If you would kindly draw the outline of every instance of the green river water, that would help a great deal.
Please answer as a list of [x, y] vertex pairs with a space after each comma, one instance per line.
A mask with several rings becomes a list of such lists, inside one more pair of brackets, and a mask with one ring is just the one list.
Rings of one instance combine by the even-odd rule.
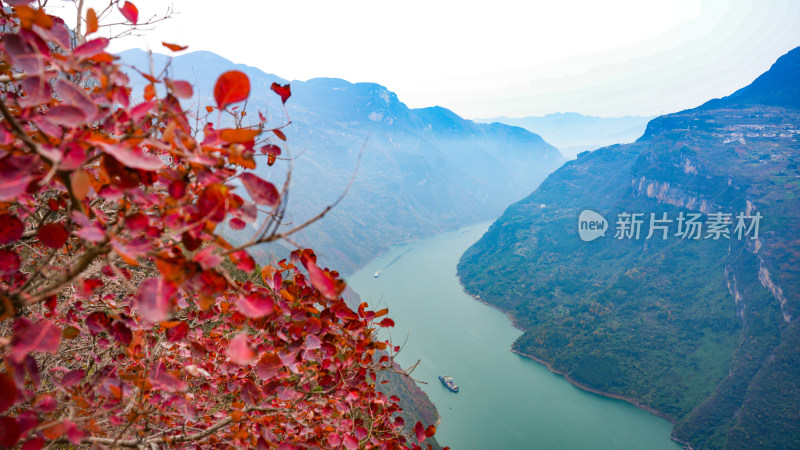
[[[420, 385], [436, 406], [441, 417], [436, 436], [439, 443], [457, 449], [677, 449], [681, 447], [669, 439], [672, 426], [669, 422], [625, 402], [582, 391], [540, 364], [510, 352], [511, 343], [521, 334], [504, 314], [473, 299], [465, 293], [456, 276], [456, 264], [461, 254], [484, 233], [489, 226], [487, 222], [394, 247], [387, 253], [374, 259], [362, 269], [348, 278], [349, 285], [375, 309], [388, 307], [396, 325], [389, 334], [395, 345], [406, 344], [396, 360], [405, 368], [420, 360], [413, 378], [428, 383]], [[452, 393], [436, 378], [443, 374], [451, 375], [460, 387], [460, 393]], [[378, 278], [373, 277], [376, 271], [382, 271]]]

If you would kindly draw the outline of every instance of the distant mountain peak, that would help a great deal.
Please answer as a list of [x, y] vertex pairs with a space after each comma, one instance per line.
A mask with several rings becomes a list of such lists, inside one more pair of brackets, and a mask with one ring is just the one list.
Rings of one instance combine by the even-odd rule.
[[800, 109], [800, 47], [797, 47], [782, 56], [771, 66], [769, 70], [758, 77], [749, 85], [724, 98], [712, 100], [702, 105], [700, 109], [711, 109], [736, 105], [740, 106], [753, 105], [760, 105], [780, 107], [792, 109]]

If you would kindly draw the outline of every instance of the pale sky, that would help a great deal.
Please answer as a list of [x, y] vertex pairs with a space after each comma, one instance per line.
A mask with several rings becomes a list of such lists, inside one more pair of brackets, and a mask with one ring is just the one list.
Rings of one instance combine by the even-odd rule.
[[[209, 50], [235, 62], [247, 64], [288, 79], [331, 77], [378, 83], [395, 92], [408, 107], [444, 106], [467, 118], [504, 116], [515, 117], [569, 111], [602, 116], [658, 115], [696, 106], [712, 98], [727, 95], [751, 82], [783, 54], [800, 44], [800, 0], [570, 0], [530, 1], [348, 0], [221, 1], [173, 0], [175, 15], [142, 36], [113, 42], [112, 52], [137, 47], [169, 54], [160, 41], [189, 45], [189, 50]], [[165, 13], [169, 0], [131, 0], [139, 9], [140, 19]], [[75, 23], [72, 1], [53, 0], [49, 3], [63, 11], [68, 23]], [[87, 5], [103, 2], [86, 0]]]

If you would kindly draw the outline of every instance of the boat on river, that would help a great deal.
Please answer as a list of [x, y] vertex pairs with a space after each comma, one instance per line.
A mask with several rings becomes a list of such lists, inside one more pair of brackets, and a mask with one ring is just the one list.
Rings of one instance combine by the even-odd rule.
[[455, 383], [452, 377], [447, 375], [443, 375], [438, 377], [441, 382], [451, 391], [455, 393], [459, 392], [459, 388]]
[[374, 274], [374, 278], [378, 278], [381, 274], [381, 271], [376, 271]]

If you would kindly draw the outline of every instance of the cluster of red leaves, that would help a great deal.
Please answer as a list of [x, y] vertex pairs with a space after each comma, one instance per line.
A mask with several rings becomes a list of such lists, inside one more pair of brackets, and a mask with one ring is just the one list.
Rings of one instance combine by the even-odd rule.
[[[206, 115], [202, 132], [194, 130], [179, 100], [193, 97], [190, 83], [147, 74], [143, 101], [133, 103], [128, 78], [114, 56], [105, 51], [109, 40], [90, 36], [98, 30], [98, 14], [90, 9], [85, 13], [86, 34], [72, 37], [63, 21], [21, 0], [1, 12], [0, 118], [0, 358], [0, 447], [41, 448], [52, 441], [114, 447], [193, 446], [283, 448], [415, 447], [436, 430], [417, 423], [413, 437], [404, 436], [396, 398], [388, 398], [375, 388], [376, 372], [391, 366], [384, 342], [375, 339], [375, 327], [394, 325], [389, 318], [376, 322], [387, 311], [351, 310], [340, 297], [344, 284], [336, 272], [319, 267], [311, 250], [297, 250], [291, 259], [259, 270], [244, 248], [233, 248], [214, 231], [225, 221], [235, 230], [255, 221], [259, 212], [271, 218], [282, 205], [283, 192], [248, 169], [255, 169], [255, 148], [260, 147], [272, 166], [281, 149], [263, 135], [284, 137], [280, 130], [265, 129], [263, 118], [256, 128], [215, 128]], [[217, 116], [250, 95], [247, 76], [234, 71], [221, 75], [214, 90]], [[118, 8], [127, 21], [136, 24], [139, 11], [127, 1]], [[289, 86], [272, 86], [284, 104], [291, 95]], [[249, 275], [243, 279], [231, 275], [233, 267]], [[239, 182], [248, 194], [246, 199], [235, 192]], [[165, 43], [172, 51], [186, 48]]]

